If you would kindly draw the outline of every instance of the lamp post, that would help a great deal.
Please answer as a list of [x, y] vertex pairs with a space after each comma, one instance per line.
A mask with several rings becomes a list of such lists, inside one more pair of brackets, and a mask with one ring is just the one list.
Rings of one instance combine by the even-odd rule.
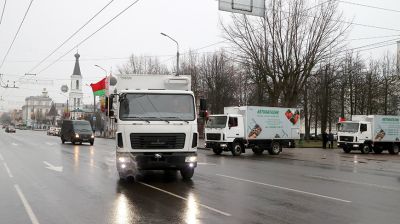
[[176, 76], [180, 75], [179, 74], [179, 43], [174, 39], [168, 35], [164, 33], [161, 32], [160, 34], [167, 37], [176, 43], [177, 47], [177, 69]]

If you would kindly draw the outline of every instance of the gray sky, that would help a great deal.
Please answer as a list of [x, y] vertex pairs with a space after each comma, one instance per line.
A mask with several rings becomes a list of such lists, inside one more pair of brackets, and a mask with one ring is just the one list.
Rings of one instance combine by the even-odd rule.
[[[104, 76], [104, 72], [93, 65], [98, 64], [106, 69], [116, 71], [117, 67], [123, 64], [132, 53], [139, 55], [160, 56], [160, 61], [172, 66], [175, 61], [176, 45], [171, 41], [159, 33], [164, 32], [176, 39], [179, 43], [181, 53], [216, 43], [222, 40], [219, 19], [225, 20], [229, 19], [229, 13], [218, 11], [218, 1], [214, 0], [140, 0], [139, 2], [83, 44], [78, 48], [81, 58], [80, 62], [84, 85], [98, 81]], [[134, 1], [135, 0], [116, 0], [106, 9], [63, 47], [37, 69], [30, 71], [34, 66], [51, 52], [98, 11], [111, 0], [34, 0], [29, 12], [18, 36], [4, 64], [0, 69], [0, 73], [5, 75], [2, 80], [14, 81], [27, 72], [37, 73], [59, 57], [64, 54], [85, 38]], [[9, 109], [22, 105], [25, 97], [32, 95], [39, 95], [44, 87], [48, 89], [50, 96], [57, 102], [65, 102], [66, 98], [60, 95], [60, 85], [69, 83], [69, 78], [73, 71], [75, 48], [71, 53], [38, 75], [37, 79], [49, 79], [54, 81], [53, 85], [19, 85], [19, 89], [0, 89], [0, 94], [5, 101], [0, 101], [0, 108]], [[400, 27], [398, 23], [400, 16], [400, 12], [392, 12], [358, 6], [344, 3], [339, 3], [347, 20], [362, 24], [385, 27], [394, 31], [353, 25], [348, 39], [366, 38], [380, 36], [400, 35]], [[0, 25], [0, 64], [8, 49], [26, 10], [31, 0], [7, 0], [3, 21]], [[353, 2], [396, 10], [400, 10], [400, 0], [347, 0]], [[366, 58], [382, 56], [386, 51], [395, 52], [395, 45], [360, 53]], [[356, 47], [387, 40], [395, 39], [397, 37], [389, 37], [376, 39], [356, 40], [350, 42], [350, 47]], [[85, 86], [84, 91], [84, 103], [91, 103], [93, 100], [90, 87]], [[224, 47], [222, 44], [202, 49], [198, 52], [208, 52]], [[0, 9], [3, 9], [4, 0], [0, 0]]]

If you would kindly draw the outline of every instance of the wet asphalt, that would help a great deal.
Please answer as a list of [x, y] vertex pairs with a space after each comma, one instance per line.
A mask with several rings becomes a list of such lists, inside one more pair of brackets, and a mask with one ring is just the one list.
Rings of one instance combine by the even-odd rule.
[[256, 156], [249, 151], [240, 157], [234, 157], [228, 152], [218, 157], [208, 150], [198, 150], [198, 166], [191, 181], [183, 181], [177, 172], [148, 171], [139, 174], [134, 181], [119, 181], [115, 166], [115, 148], [113, 140], [96, 138], [94, 146], [82, 145], [62, 144], [58, 137], [48, 136], [43, 132], [24, 130], [19, 130], [14, 134], [9, 134], [0, 129], [0, 223], [32, 223], [36, 224], [51, 223], [279, 223], [400, 223], [400, 157], [386, 154], [379, 155], [345, 154], [338, 149], [333, 150], [313, 149], [285, 149], [281, 155], [271, 156], [267, 154]]

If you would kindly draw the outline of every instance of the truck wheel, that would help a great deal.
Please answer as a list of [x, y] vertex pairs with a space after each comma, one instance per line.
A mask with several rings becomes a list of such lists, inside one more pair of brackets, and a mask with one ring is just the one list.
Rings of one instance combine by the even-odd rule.
[[396, 155], [399, 154], [399, 146], [395, 144], [396, 145], [394, 145], [388, 150], [390, 154]]
[[194, 168], [191, 168], [187, 167], [189, 168], [184, 168], [180, 170], [180, 173], [184, 181], [185, 180], [190, 180], [192, 177], [194, 173]]
[[373, 150], [375, 154], [381, 154], [383, 150], [383, 149], [378, 147], [374, 147]]
[[261, 148], [257, 146], [254, 146], [252, 149], [253, 153], [257, 155], [262, 155], [264, 150], [264, 149]]
[[223, 151], [222, 148], [218, 147], [219, 146], [215, 146], [211, 149], [213, 149], [213, 151], [216, 155], [220, 155]]
[[367, 144], [363, 145], [360, 149], [362, 154], [369, 154], [371, 150], [371, 147]]
[[233, 156], [240, 156], [242, 152], [242, 147], [240, 143], [236, 142], [234, 142], [232, 146], [231, 151]]
[[280, 143], [278, 142], [272, 142], [271, 148], [269, 149], [268, 150], [269, 154], [272, 155], [276, 155], [280, 154], [281, 150], [282, 152], [282, 147]]

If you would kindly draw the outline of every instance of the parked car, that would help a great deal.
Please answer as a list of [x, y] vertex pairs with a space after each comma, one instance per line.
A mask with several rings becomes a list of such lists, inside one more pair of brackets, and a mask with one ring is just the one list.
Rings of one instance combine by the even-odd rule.
[[47, 131], [47, 135], [54, 135], [55, 133], [55, 128], [57, 127], [49, 127], [49, 129]]
[[5, 132], [10, 133], [15, 133], [16, 131], [16, 129], [12, 126], [8, 126], [5, 128]]
[[61, 128], [59, 127], [55, 127], [54, 131], [54, 135], [56, 136], [60, 136]]
[[63, 144], [67, 141], [72, 142], [70, 143], [75, 144], [77, 143], [82, 144], [83, 142], [87, 142], [91, 145], [95, 144], [94, 143], [94, 135], [90, 124], [89, 121], [83, 120], [63, 120], [60, 136], [62, 144]]

